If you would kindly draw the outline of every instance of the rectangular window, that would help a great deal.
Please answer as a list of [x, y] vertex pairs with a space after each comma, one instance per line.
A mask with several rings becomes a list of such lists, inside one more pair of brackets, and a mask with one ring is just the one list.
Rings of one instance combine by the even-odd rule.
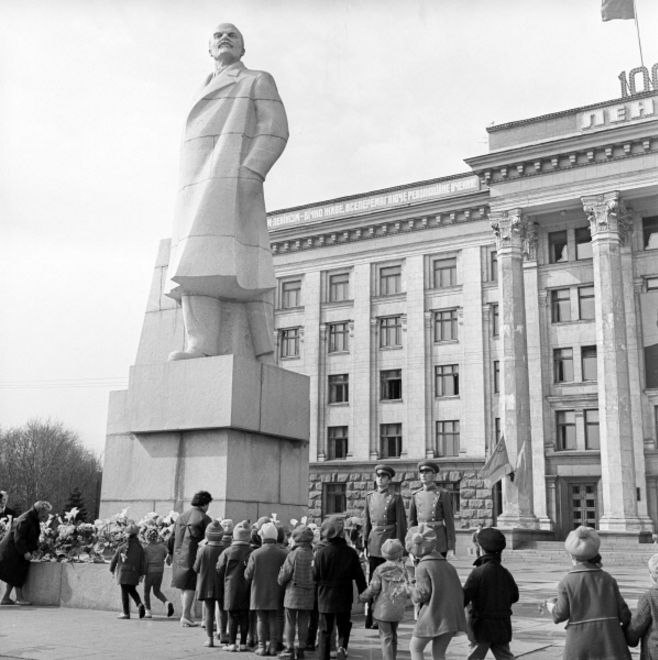
[[556, 411], [556, 448], [558, 451], [571, 450], [576, 450], [576, 444], [575, 414], [573, 410]]
[[658, 443], [658, 406], [654, 406], [654, 432], [656, 443]]
[[654, 249], [658, 248], [658, 216], [654, 216], [650, 217], [642, 218], [643, 244], [644, 249]]
[[328, 353], [339, 352], [345, 352], [349, 350], [349, 322], [329, 323], [328, 342]]
[[283, 281], [281, 288], [281, 308], [286, 309], [298, 307], [300, 306], [301, 296], [301, 280], [297, 280]]
[[459, 366], [455, 364], [449, 365], [441, 365], [435, 366], [435, 397], [455, 396], [459, 395]]
[[500, 393], [500, 361], [496, 360], [493, 363], [493, 391], [496, 395]]
[[590, 409], [584, 410], [585, 432], [585, 447], [589, 450], [600, 450], [599, 425], [599, 413], [598, 409]]
[[379, 296], [387, 296], [396, 294], [401, 291], [401, 265], [396, 265], [394, 266], [383, 266], [379, 268]]
[[488, 272], [490, 282], [497, 282], [498, 278], [498, 272], [497, 251], [493, 249], [489, 254], [489, 262], [488, 266], [489, 274]]
[[583, 346], [581, 349], [581, 356], [582, 378], [583, 381], [597, 381], [597, 346]]
[[499, 305], [496, 303], [491, 305], [492, 334], [493, 338], [499, 336]]
[[328, 515], [345, 513], [347, 508], [346, 497], [346, 483], [324, 483], [322, 486], [322, 513], [323, 517]]
[[566, 230], [564, 231], [552, 232], [548, 234], [549, 252], [549, 263], [555, 263], [564, 262], [568, 261], [567, 234]]
[[445, 420], [436, 422], [436, 451], [438, 456], [458, 456], [460, 447], [460, 424], [459, 420]]
[[559, 348], [553, 350], [553, 364], [554, 382], [556, 383], [573, 382], [573, 348]]
[[500, 439], [501, 435], [501, 418], [497, 417], [494, 420], [494, 425], [495, 441], [497, 444]]
[[460, 481], [451, 482], [445, 481], [438, 482], [436, 482], [437, 487], [444, 489], [450, 494], [453, 514], [460, 512]]
[[576, 252], [576, 260], [591, 259], [593, 255], [592, 250], [591, 235], [589, 227], [584, 227], [580, 228], [576, 228], [575, 232]]
[[401, 370], [396, 369], [394, 370], [384, 370], [380, 372], [380, 400], [402, 400], [402, 389]]
[[280, 357], [283, 358], [299, 357], [300, 332], [300, 328], [289, 328], [287, 329], [283, 329], [279, 331], [280, 345]]
[[344, 459], [347, 457], [348, 447], [348, 427], [344, 426], [338, 426], [334, 427], [328, 427], [327, 442], [327, 460], [335, 460]]
[[553, 323], [563, 322], [571, 320], [570, 293], [570, 288], [565, 288], [563, 289], [556, 289], [551, 291], [551, 314]]
[[329, 275], [329, 302], [335, 302], [343, 301], [349, 299], [349, 273], [342, 273], [338, 274]]
[[595, 317], [595, 304], [594, 285], [584, 286], [578, 287], [579, 317], [582, 320], [593, 320]]
[[328, 375], [328, 400], [329, 404], [340, 403], [347, 403], [349, 400], [349, 374], [340, 374], [336, 375]]
[[401, 424], [397, 423], [398, 424], [380, 424], [380, 458], [397, 458], [401, 456], [402, 447]]
[[401, 337], [402, 329], [401, 316], [392, 316], [390, 317], [383, 317], [379, 319], [380, 341], [379, 345], [380, 348], [401, 347]]
[[436, 259], [433, 263], [433, 288], [443, 288], [455, 286], [457, 283], [457, 262], [456, 258], [446, 258], [444, 259]]
[[458, 341], [458, 309], [453, 309], [434, 311], [434, 342], [451, 341]]

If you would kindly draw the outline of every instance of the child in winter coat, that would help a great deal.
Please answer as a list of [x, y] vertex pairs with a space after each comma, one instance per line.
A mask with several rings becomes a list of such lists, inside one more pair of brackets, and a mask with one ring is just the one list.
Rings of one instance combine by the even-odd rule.
[[[225, 645], [229, 643], [228, 630], [228, 612], [224, 609], [223, 598], [216, 602], [216, 620], [218, 624], [217, 638], [221, 644]], [[222, 529], [222, 538], [220, 542], [220, 546], [222, 551], [230, 546], [232, 542], [232, 537], [234, 525], [233, 520], [227, 518], [220, 521]]]
[[519, 591], [514, 579], [507, 569], [501, 565], [501, 554], [506, 545], [505, 535], [493, 528], [480, 529], [478, 536], [478, 543], [483, 553], [474, 563], [474, 567], [464, 586], [464, 607], [469, 606], [470, 634], [472, 645], [468, 660], [483, 660], [490, 648], [496, 660], [514, 660], [509, 644], [512, 637], [511, 614], [511, 605], [519, 600]]
[[346, 659], [352, 624], [350, 618], [353, 595], [352, 582], [355, 582], [359, 593], [363, 592], [367, 586], [365, 578], [357, 552], [348, 545], [343, 535], [343, 524], [340, 518], [333, 516], [322, 523], [321, 535], [326, 544], [318, 547], [315, 554], [313, 568], [313, 575], [318, 585], [318, 604], [320, 633], [319, 656], [320, 660], [330, 660], [330, 638], [333, 632], [335, 622], [338, 632], [339, 644], [335, 656], [340, 660]]
[[[248, 650], [246, 645], [249, 621], [249, 606], [250, 594], [249, 583], [245, 578], [244, 573], [250, 555], [252, 551], [250, 546], [251, 528], [247, 520], [235, 525], [233, 532], [233, 542], [219, 556], [216, 567], [219, 577], [223, 584], [224, 596], [224, 608], [229, 614], [229, 643], [223, 649], [231, 652]], [[240, 640], [238, 645], [237, 638], [238, 630], [240, 634]]]
[[569, 533], [565, 542], [565, 548], [571, 555], [573, 568], [558, 584], [558, 597], [545, 603], [555, 623], [567, 621], [564, 658], [590, 658], [598, 660], [631, 660], [622, 628], [628, 625], [631, 619], [630, 611], [620, 593], [616, 580], [601, 568], [599, 554], [600, 538], [594, 529], [581, 526]]
[[277, 526], [271, 522], [266, 522], [260, 529], [259, 533], [262, 540], [262, 546], [251, 553], [245, 573], [245, 579], [251, 583], [250, 608], [256, 611], [257, 617], [257, 625], [258, 647], [255, 653], [262, 656], [271, 655], [277, 653], [280, 642], [280, 627], [278, 613], [283, 600], [283, 591], [277, 581], [279, 571], [285, 560], [287, 553], [277, 542], [278, 536]]
[[143, 547], [146, 559], [146, 573], [143, 590], [144, 594], [145, 614], [145, 618], [152, 618], [150, 594], [152, 589], [153, 595], [161, 601], [165, 606], [167, 616], [170, 617], [174, 614], [174, 606], [165, 596], [161, 590], [164, 571], [164, 565], [168, 552], [167, 548], [160, 536], [157, 528], [150, 528], [146, 533], [147, 544]]
[[110, 571], [113, 575], [117, 571], [117, 581], [121, 589], [122, 606], [123, 612], [116, 618], [123, 619], [130, 619], [129, 597], [131, 597], [137, 606], [140, 619], [145, 617], [145, 608], [136, 589], [137, 585], [146, 572], [146, 558], [143, 548], [138, 539], [139, 527], [132, 523], [125, 529], [126, 542], [119, 546], [110, 563]]
[[658, 554], [654, 554], [649, 560], [648, 565], [652, 587], [640, 596], [636, 612], [632, 616], [631, 622], [626, 631], [626, 639], [631, 646], [636, 646], [641, 639], [641, 647], [640, 660], [658, 660]]
[[448, 562], [437, 549], [437, 535], [433, 528], [425, 524], [410, 528], [405, 539], [408, 551], [419, 559], [415, 571], [415, 583], [411, 589], [411, 600], [421, 606], [409, 646], [410, 650], [411, 660], [423, 660], [423, 649], [431, 642], [433, 660], [444, 660], [447, 647], [454, 636], [458, 633], [466, 630], [466, 623], [463, 605], [463, 590], [455, 568]]
[[205, 622], [205, 628], [207, 636], [205, 647], [214, 647], [214, 637], [215, 603], [222, 599], [223, 586], [216, 569], [218, 559], [223, 550], [221, 543], [223, 529], [218, 521], [214, 521], [206, 527], [205, 534], [206, 544], [199, 547], [193, 568], [197, 574], [196, 593], [196, 599], [204, 602]]
[[[315, 593], [315, 585], [312, 574], [313, 554], [312, 544], [314, 533], [312, 529], [301, 524], [292, 531], [293, 546], [279, 572], [278, 583], [285, 588], [284, 604], [285, 610], [285, 650], [279, 657], [300, 660], [304, 657], [304, 652], [307, 642], [310, 614], [314, 607]], [[295, 651], [295, 635], [299, 641]]]
[[402, 559], [404, 549], [400, 541], [396, 539], [388, 539], [381, 545], [381, 552], [385, 562], [376, 567], [373, 573], [369, 587], [358, 597], [364, 602], [374, 599], [373, 608], [373, 618], [377, 620], [383, 660], [395, 660], [397, 652], [397, 632], [398, 624], [404, 617], [405, 607], [409, 600], [405, 569]]

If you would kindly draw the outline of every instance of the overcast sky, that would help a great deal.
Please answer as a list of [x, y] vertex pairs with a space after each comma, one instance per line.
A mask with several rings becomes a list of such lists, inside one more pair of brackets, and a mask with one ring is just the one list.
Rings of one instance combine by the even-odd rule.
[[[0, 427], [20, 425], [32, 417], [51, 418], [78, 432], [83, 442], [96, 453], [103, 450], [108, 390], [125, 388], [129, 366], [134, 362], [158, 241], [170, 235], [177, 174], [179, 141], [188, 104], [211, 67], [206, 40], [219, 21], [235, 22], [246, 38], [245, 65], [273, 73], [288, 113], [291, 138], [266, 183], [266, 203], [271, 210], [467, 171], [463, 158], [487, 152], [485, 127], [619, 97], [618, 73], [640, 64], [634, 21], [601, 22], [599, 0], [302, 0], [2, 0], [0, 7], [0, 291], [3, 309], [0, 339]], [[658, 4], [655, 0], [637, 0], [645, 63], [650, 67], [657, 59]]]

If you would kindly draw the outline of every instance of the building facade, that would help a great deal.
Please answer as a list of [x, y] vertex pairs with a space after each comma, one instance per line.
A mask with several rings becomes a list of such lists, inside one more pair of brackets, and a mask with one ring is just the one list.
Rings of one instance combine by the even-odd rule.
[[[311, 420], [309, 505], [313, 516], [339, 511], [360, 515], [376, 462], [389, 461], [398, 471], [395, 481], [405, 497], [418, 485], [415, 462], [430, 456], [441, 465], [440, 482], [451, 491], [459, 527], [471, 527], [478, 522], [550, 530], [560, 539], [578, 524], [591, 524], [604, 531], [636, 535], [658, 526], [658, 94], [648, 93], [489, 128], [489, 153], [466, 160], [471, 172], [274, 212], [268, 216], [278, 284], [275, 300], [278, 364], [311, 376]], [[490, 490], [477, 475], [502, 434], [515, 474]]]

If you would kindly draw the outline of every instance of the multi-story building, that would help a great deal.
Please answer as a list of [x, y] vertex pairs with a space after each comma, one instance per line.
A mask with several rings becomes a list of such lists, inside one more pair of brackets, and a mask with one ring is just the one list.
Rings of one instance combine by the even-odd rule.
[[[658, 524], [658, 94], [646, 91], [631, 97], [488, 128], [489, 152], [466, 160], [471, 172], [278, 211], [268, 216], [278, 282], [276, 313], [279, 365], [311, 376], [311, 420], [309, 505], [314, 516], [340, 510], [360, 514], [376, 461], [388, 461], [398, 469], [397, 483], [406, 496], [416, 484], [415, 462], [430, 456], [441, 465], [440, 481], [451, 490], [462, 528], [480, 521], [553, 530], [560, 539], [576, 524], [592, 524], [604, 531], [638, 534]], [[515, 475], [489, 490], [477, 474], [502, 433]]]

